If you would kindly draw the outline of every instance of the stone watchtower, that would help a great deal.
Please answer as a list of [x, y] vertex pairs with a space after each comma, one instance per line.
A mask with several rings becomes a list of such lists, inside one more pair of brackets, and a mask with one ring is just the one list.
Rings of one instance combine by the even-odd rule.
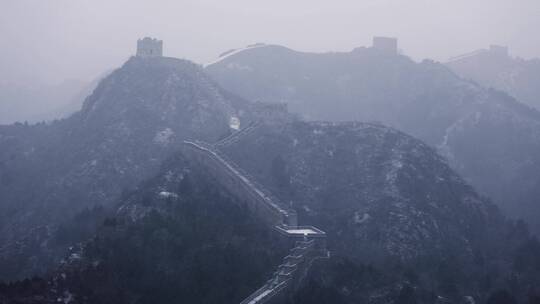
[[163, 55], [162, 53], [163, 41], [148, 37], [146, 37], [142, 39], [138, 39], [137, 44], [137, 49], [136, 56], [139, 57], [162, 57]]
[[373, 48], [384, 52], [390, 54], [398, 54], [398, 45], [397, 38], [385, 37], [374, 37], [373, 40]]

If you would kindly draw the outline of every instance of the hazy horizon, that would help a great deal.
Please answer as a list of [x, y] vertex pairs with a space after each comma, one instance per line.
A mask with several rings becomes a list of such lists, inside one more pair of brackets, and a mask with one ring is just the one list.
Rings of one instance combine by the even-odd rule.
[[0, 57], [0, 83], [58, 83], [70, 79], [91, 80], [107, 70], [118, 66], [134, 53], [137, 39], [148, 35], [164, 40], [164, 55], [188, 59], [200, 63], [208, 62], [227, 50], [259, 42], [283, 45], [297, 50], [318, 52], [335, 51], [348, 51], [359, 46], [369, 46], [373, 36], [389, 36], [399, 38], [399, 47], [414, 60], [429, 58], [439, 61], [493, 44], [508, 45], [512, 55], [527, 58], [540, 57], [540, 40], [532, 39], [540, 25], [540, 2], [531, 0], [512, 1], [506, 0], [481, 0], [471, 4], [464, 0], [441, 3], [425, 0], [414, 0], [404, 4], [398, 1], [354, 1], [350, 0], [335, 2], [301, 0], [290, 3], [286, 1], [258, 2], [243, 0], [220, 2], [206, 0], [170, 1], [93, 1], [62, 1], [47, 2], [23, 0], [19, 1], [4, 1], [0, 21], [4, 56]]
[[107, 303], [121, 304], [186, 303], [224, 304], [435, 304], [540, 304], [540, 38], [540, 0], [228, 0], [0, 0], [0, 276], [0, 304]]

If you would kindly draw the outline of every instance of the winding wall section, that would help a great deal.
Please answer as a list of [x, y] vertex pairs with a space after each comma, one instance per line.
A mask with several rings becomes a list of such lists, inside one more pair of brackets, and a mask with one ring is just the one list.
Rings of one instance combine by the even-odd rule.
[[[309, 268], [315, 259], [328, 257], [329, 253], [326, 248], [326, 233], [314, 226], [298, 226], [296, 212], [285, 205], [217, 149], [215, 145], [197, 141], [184, 141], [185, 154], [205, 168], [230, 192], [238, 198], [238, 202], [247, 206], [251, 212], [279, 234], [291, 240], [293, 247], [269, 280], [259, 289], [246, 298], [241, 304], [275, 304], [287, 302], [295, 290], [299, 288], [307, 275]], [[252, 129], [219, 142], [217, 146], [233, 143], [240, 135], [251, 133]]]

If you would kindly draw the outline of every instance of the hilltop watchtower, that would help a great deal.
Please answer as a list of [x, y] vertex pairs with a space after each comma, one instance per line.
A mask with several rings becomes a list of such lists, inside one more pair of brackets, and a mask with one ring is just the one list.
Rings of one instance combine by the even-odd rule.
[[141, 57], [162, 57], [163, 55], [162, 46], [163, 48], [163, 42], [164, 41], [155, 39], [155, 38], [146, 37], [142, 39], [138, 39], [137, 44], [137, 49], [136, 56]]
[[390, 54], [397, 54], [398, 52], [398, 43], [397, 38], [385, 37], [374, 37], [373, 40], [373, 48]]

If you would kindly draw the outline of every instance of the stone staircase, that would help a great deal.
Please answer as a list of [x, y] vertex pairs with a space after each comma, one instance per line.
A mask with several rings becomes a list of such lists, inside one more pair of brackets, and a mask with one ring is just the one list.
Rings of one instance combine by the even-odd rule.
[[[307, 275], [309, 269], [314, 260], [329, 257], [329, 253], [326, 248], [326, 232], [312, 226], [298, 226], [296, 211], [286, 206], [269, 191], [217, 149], [217, 146], [199, 141], [184, 141], [186, 155], [199, 163], [210, 171], [224, 187], [234, 194], [258, 217], [275, 231], [293, 244], [288, 254], [269, 280], [259, 289], [246, 298], [241, 304], [254, 304], [263, 303], [274, 304], [286, 302], [301, 285]], [[236, 142], [240, 136], [247, 134], [258, 126], [253, 124], [251, 131], [239, 132], [217, 143], [221, 146]]]
[[282, 225], [297, 226], [297, 221], [296, 212], [288, 208], [260, 184], [256, 183], [252, 177], [227, 158], [210, 144], [199, 141], [184, 141], [184, 145], [188, 148], [184, 150], [185, 154], [205, 167], [217, 178], [220, 183], [232, 193], [236, 194], [242, 202], [246, 203], [249, 209], [264, 221], [273, 226]]
[[275, 304], [286, 302], [293, 292], [301, 286], [302, 282], [305, 278], [311, 265], [315, 259], [329, 257], [328, 251], [324, 248], [318, 247], [315, 240], [307, 240], [297, 241], [295, 245], [287, 256], [283, 258], [283, 262], [278, 267], [270, 279], [259, 289], [243, 300], [240, 304], [270, 303]]

